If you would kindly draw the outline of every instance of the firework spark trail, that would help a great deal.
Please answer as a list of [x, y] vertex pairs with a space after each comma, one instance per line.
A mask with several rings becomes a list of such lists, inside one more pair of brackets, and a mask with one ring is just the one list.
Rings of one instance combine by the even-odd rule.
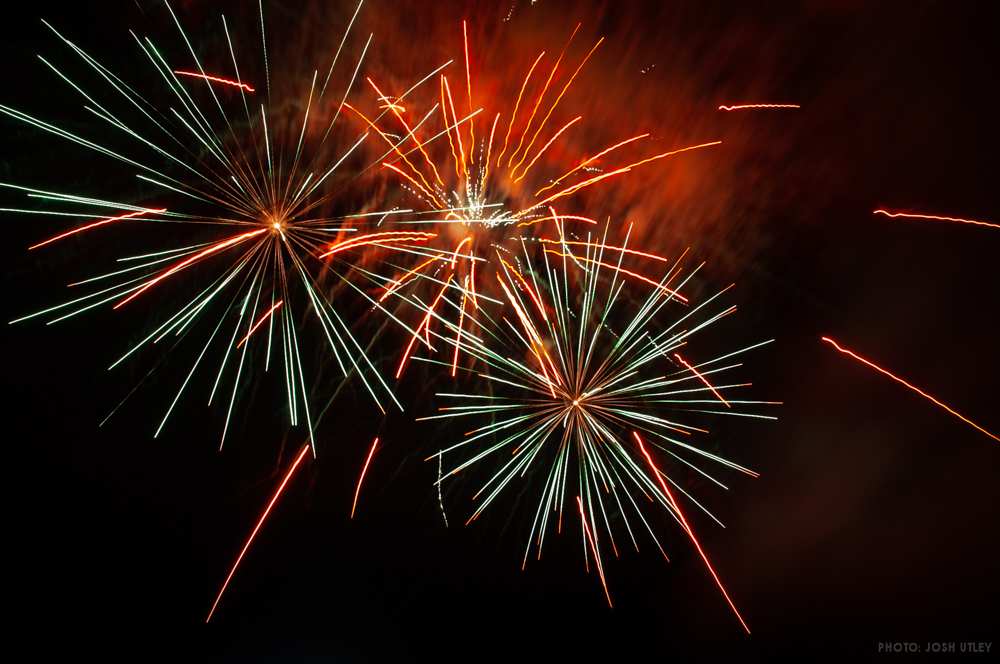
[[[383, 280], [385, 291], [380, 302], [392, 293], [402, 301], [410, 301], [400, 286], [437, 288], [443, 283], [450, 283], [443, 303], [449, 317], [453, 312], [460, 321], [468, 320], [468, 300], [476, 307], [484, 291], [499, 296], [491, 282], [476, 274], [476, 264], [494, 260], [494, 253], [510, 251], [506, 245], [526, 235], [524, 230], [552, 220], [561, 227], [567, 221], [596, 224], [596, 220], [576, 214], [559, 215], [548, 205], [649, 163], [689, 151], [719, 145], [721, 141], [710, 141], [671, 150], [606, 169], [598, 175], [579, 174], [617, 150], [651, 136], [647, 132], [615, 143], [588, 156], [573, 159], [577, 165], [554, 180], [545, 173], [551, 152], [582, 124], [580, 113], [557, 125], [556, 114], [566, 94], [604, 38], [598, 39], [576, 62], [568, 66], [570, 45], [580, 28], [578, 23], [550, 67], [542, 64], [546, 51], [540, 52], [527, 71], [510, 112], [484, 113], [476, 105], [476, 84], [468, 26], [463, 21], [462, 36], [465, 81], [454, 90], [464, 89], [468, 114], [460, 119], [448, 75], [439, 74], [439, 95], [430, 113], [439, 112], [445, 128], [429, 138], [407, 119], [396, 98], [368, 76], [381, 115], [398, 127], [387, 128], [356, 107], [347, 107], [384, 141], [393, 159], [382, 162], [382, 167], [399, 179], [400, 185], [429, 210], [448, 210], [443, 219], [429, 219], [423, 222], [445, 225], [449, 230], [429, 245], [417, 268], [397, 267], [403, 275]], [[418, 326], [427, 333], [446, 312], [417, 305], [427, 319]], [[462, 247], [467, 258], [458, 265], [436, 259], [459, 254]], [[458, 344], [452, 358], [453, 373], [459, 368]], [[514, 193], [517, 188], [535, 195]], [[463, 335], [460, 324], [455, 336]]]
[[263, 314], [257, 322], [252, 326], [247, 334], [237, 345], [237, 349], [249, 340], [249, 339], [254, 333], [276, 310], [280, 308], [284, 300], [280, 300]]
[[1000, 224], [976, 220], [946, 216], [932, 215], [917, 213], [893, 212], [882, 209], [873, 210], [873, 214], [880, 214], [892, 218], [908, 218], [952, 222], [986, 227], [1000, 229]]
[[433, 233], [391, 232], [381, 232], [348, 239], [331, 245], [325, 253], [319, 254], [318, 258], [324, 258], [343, 251], [369, 245], [381, 245], [399, 242], [419, 242], [428, 240], [437, 236]]
[[727, 111], [743, 110], [764, 109], [798, 109], [802, 107], [797, 104], [773, 103], [755, 103], [753, 104], [723, 105], [718, 106], [718, 110]]
[[700, 379], [711, 391], [727, 408], [731, 408], [731, 404], [724, 398], [708, 380], [691, 365], [678, 353], [674, 353], [674, 357], [690, 371]]
[[[564, 256], [553, 262], [547, 250], [531, 254], [527, 238], [520, 242], [519, 268], [502, 258], [494, 267], [512, 317], [478, 316], [478, 334], [455, 335], [458, 324], [443, 319], [444, 330], [431, 332], [436, 340], [458, 347], [486, 368], [481, 371], [465, 368], [463, 374], [491, 388], [436, 393], [449, 403], [421, 420], [477, 419], [477, 424], [465, 426], [465, 437], [427, 459], [467, 453], [439, 478], [436, 485], [472, 467], [491, 466], [474, 498], [478, 502], [467, 522], [472, 522], [517, 480], [539, 485], [540, 493], [522, 565], [534, 548], [540, 557], [546, 534], [553, 526], [559, 534], [567, 496], [579, 496], [585, 558], [592, 554], [610, 603], [601, 555], [602, 541], [618, 556], [611, 514], [617, 515], [635, 549], [639, 549], [635, 524], [645, 531], [666, 558], [648, 513], [651, 504], [668, 510], [700, 550], [700, 546], [672, 497], [676, 489], [717, 523], [709, 511], [670, 477], [651, 477], [641, 453], [629, 441], [638, 431], [650, 437], [654, 446], [718, 486], [726, 486], [701, 467], [699, 461], [717, 464], [722, 468], [755, 477], [755, 472], [706, 450], [694, 438], [708, 432], [673, 415], [684, 413], [775, 419], [747, 409], [776, 403], [726, 397], [727, 410], [713, 409], [722, 395], [750, 384], [717, 381], [715, 377], [742, 366], [734, 358], [768, 343], [756, 344], [719, 355], [697, 365], [699, 370], [663, 375], [662, 361], [734, 310], [714, 303], [728, 288], [671, 316], [672, 307], [683, 307], [663, 285], [675, 282], [678, 289], [690, 283], [694, 272], [685, 275], [679, 260], [666, 267], [663, 278], [643, 294], [631, 286], [622, 298], [628, 278], [623, 271], [626, 260], [649, 260], [629, 253], [627, 237], [619, 246], [595, 239], [579, 245], [586, 269]], [[413, 359], [443, 367], [451, 363], [415, 355]], [[611, 330], [612, 320], [622, 320], [623, 330]], [[661, 481], [674, 485], [672, 491], [662, 491]], [[629, 307], [631, 317], [619, 310]]]
[[248, 84], [239, 81], [211, 75], [181, 70], [173, 70], [175, 74], [198, 78], [211, 82], [219, 83], [244, 89], [245, 91], [253, 93], [255, 91], [253, 87]]
[[[1, 114], [125, 166], [145, 185], [154, 186], [164, 205], [155, 207], [0, 183], [0, 187], [17, 190], [56, 209], [2, 209], [6, 212], [98, 219], [33, 245], [32, 250], [106, 225], [118, 228], [125, 219], [141, 218], [149, 227], [219, 231], [212, 240], [173, 245], [118, 259], [128, 265], [72, 284], [102, 284], [84, 295], [11, 321], [18, 322], [45, 315], [52, 324], [109, 304], [116, 310], [167, 281], [177, 290], [198, 284], [178, 309], [164, 309], [154, 298], [149, 301], [162, 322], [109, 366], [109, 370], [170, 336], [198, 345], [192, 330], [202, 331], [208, 318], [206, 337], [154, 434], [158, 436], [196, 374], [218, 359], [207, 404], [227, 391], [220, 448], [224, 443], [242, 385], [254, 375], [248, 367], [260, 353], [249, 354], [247, 340], [267, 321], [267, 340], [263, 363], [266, 372], [276, 354], [287, 397], [287, 416], [291, 426], [305, 425], [315, 446], [307, 373], [317, 370], [304, 362], [297, 313], [310, 313], [344, 377], [358, 380], [383, 414], [389, 402], [402, 409], [388, 383], [364, 350], [323, 279], [332, 274], [334, 287], [366, 293], [349, 280], [371, 252], [414, 254], [434, 233], [365, 234], [360, 225], [411, 212], [397, 209], [328, 218], [320, 211], [337, 193], [323, 187], [369, 137], [367, 133], [341, 145], [326, 142], [355, 83], [372, 37], [358, 56], [340, 103], [318, 145], [305, 139], [312, 111], [322, 98], [355, 18], [351, 18], [321, 91], [316, 96], [318, 72], [314, 71], [299, 129], [294, 117], [283, 134], [275, 131], [269, 98], [255, 110], [246, 98], [254, 89], [240, 74], [241, 64], [224, 15], [221, 24], [233, 72], [207, 73], [197, 51], [170, 3], [164, 3], [185, 54], [184, 66], [173, 67], [152, 39], [132, 33], [140, 58], [151, 68], [143, 87], [126, 82], [48, 23], [44, 25], [79, 59], [85, 73], [99, 82], [96, 90], [42, 58], [43, 64], [85, 101], [84, 109], [100, 121], [81, 134], [0, 104]], [[229, 102], [216, 94], [217, 84], [234, 88], [240, 95]], [[265, 50], [261, 55], [269, 87], [274, 72]], [[177, 275], [197, 270], [201, 281], [181, 281]], [[261, 46], [266, 47], [264, 14], [260, 5]], [[245, 123], [230, 113], [230, 103], [246, 114]], [[189, 78], [204, 80], [205, 86], [183, 84]], [[395, 101], [403, 99], [424, 81], [418, 82]], [[84, 209], [67, 213], [60, 204]], [[375, 302], [376, 310], [393, 315]]]
[[955, 417], [994, 440], [1000, 443], [1000, 437], [988, 431], [952, 408], [924, 391], [869, 360], [840, 345], [833, 339], [825, 336], [820, 339], [831, 345], [838, 351], [872, 368], [904, 386], [933, 403]]
[[354, 517], [359, 496], [363, 481], [379, 441], [379, 437], [376, 437], [373, 442], [362, 468], [360, 475], [358, 479], [352, 503], [350, 515], [351, 520]]
[[609, 607], [613, 608], [612, 600], [608, 588], [602, 564], [594, 538], [591, 534], [591, 530], [588, 524], [588, 520], [584, 508], [582, 498], [578, 495], [576, 499], [586, 540], [590, 544], [592, 552], [595, 558], [595, 565], [597, 568], [602, 587]]
[[68, 231], [36, 244], [29, 246], [29, 250], [34, 250], [47, 245], [71, 236], [83, 232], [118, 221], [130, 219], [149, 214], [159, 214], [167, 212], [166, 208], [158, 209], [146, 209], [132, 212], [113, 217], [105, 218], [98, 221]]
[[310, 450], [310, 443], [303, 446], [281, 482], [261, 515], [230, 570], [218, 593], [206, 618], [206, 623], [210, 622], [220, 602], [223, 595], [241, 562], [271, 511], [283, 492], [293, 475]]
[[214, 244], [191, 257], [184, 260], [168, 269], [160, 275], [150, 280], [141, 286], [137, 290], [114, 306], [116, 310], [164, 279], [184, 269], [206, 257], [264, 233], [267, 229], [260, 229], [242, 234]]
[[653, 475], [654, 475], [681, 523], [682, 527], [689, 536], [723, 596], [738, 619], [745, 631], [750, 634], [749, 628], [723, 585], [710, 561], [701, 546], [668, 486], [663, 479], [664, 475], [656, 466], [650, 454], [646, 449], [638, 433], [633, 431], [633, 435], [649, 465]]

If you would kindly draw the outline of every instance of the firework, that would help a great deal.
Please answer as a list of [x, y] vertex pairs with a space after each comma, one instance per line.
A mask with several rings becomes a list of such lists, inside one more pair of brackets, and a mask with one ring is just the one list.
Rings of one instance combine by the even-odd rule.
[[[425, 346], [431, 347], [429, 330], [442, 303], [458, 303], [445, 309], [459, 321], [454, 334], [461, 336], [483, 301], [501, 305], [505, 299], [481, 276], [498, 249], [501, 261], [510, 257], [513, 242], [542, 228], [554, 227], [562, 236], [567, 226], [598, 223], [588, 215], [561, 213], [555, 208], [580, 191], [629, 172], [644, 164], [688, 151], [719, 145], [717, 140], [675, 149], [610, 167], [606, 160], [620, 149], [648, 138], [647, 132], [617, 142], [590, 155], [583, 155], [567, 169], [549, 158], [567, 133], [576, 129], [583, 118], [580, 114], [564, 122], [557, 119], [560, 103], [604, 39], [598, 39], [574, 63], [569, 50], [580, 27], [579, 23], [555, 58], [545, 61], [545, 51], [539, 53], [523, 78], [515, 98], [501, 100], [499, 112], [486, 112], [476, 88], [467, 24], [462, 22], [464, 68], [462, 80], [456, 83], [441, 73], [437, 100], [424, 115], [410, 117], [410, 111], [370, 76], [366, 80], [377, 100], [383, 123], [350, 106], [364, 127], [376, 133], [388, 147], [380, 164], [416, 202], [414, 207], [426, 215], [424, 219], [402, 223], [420, 223], [438, 229], [436, 238], [418, 252], [415, 265], [399, 266], [396, 277], [371, 276], [382, 289], [381, 302], [393, 295], [408, 301], [419, 309], [423, 316], [400, 359], [395, 375], [400, 377], [421, 334]], [[405, 295], [407, 285], [427, 286], [427, 293], [419, 298]], [[440, 120], [438, 130], [423, 129], [433, 117]], [[453, 354], [452, 375], [457, 371], [458, 353]]]
[[[571, 504], [579, 510], [584, 561], [593, 561], [610, 604], [603, 559], [606, 548], [619, 555], [612, 523], [619, 520], [636, 550], [643, 529], [663, 553], [651, 506], [665, 510], [692, 540], [734, 611], [738, 615], [674, 496], [674, 490], [710, 517], [718, 520], [674, 479], [655, 465], [651, 452], [724, 487], [700, 463], [711, 463], [755, 477], [756, 472], [709, 451], [700, 438], [709, 432], [691, 422], [686, 413], [775, 419], [755, 411], [774, 402], [741, 399], [737, 394], [751, 384], [719, 380], [742, 365], [736, 358], [770, 341], [715, 354], [694, 345], [699, 333], [735, 312], [735, 306], [723, 307], [717, 303], [728, 287], [701, 302], [683, 304], [680, 293], [692, 287], [696, 269], [687, 271], [682, 259], [655, 258], [667, 265], [661, 279], [641, 289], [623, 266], [632, 259], [650, 263], [643, 253], [608, 243], [605, 239], [578, 241], [557, 251], [543, 241], [520, 241], [522, 270], [501, 259], [494, 276], [511, 315], [479, 315], [476, 331], [452, 336], [458, 326], [441, 317], [445, 329], [439, 337], [481, 362], [488, 370], [467, 372], [482, 383], [471, 391], [437, 393], [449, 403], [427, 419], [462, 420], [467, 432], [464, 439], [433, 455], [452, 461], [441, 482], [471, 468], [489, 466], [469, 522], [480, 516], [510, 485], [521, 481], [532, 484], [538, 499], [522, 566], [534, 549], [540, 557], [547, 532], [561, 532]], [[443, 362], [421, 356], [415, 359], [438, 364]]]
[[[310, 380], [300, 342], [300, 321], [315, 320], [343, 377], [356, 376], [379, 408], [399, 403], [357, 339], [341, 308], [342, 291], [361, 290], [349, 282], [361, 254], [397, 251], [427, 242], [434, 232], [382, 232], [368, 226], [400, 211], [369, 211], [331, 215], [326, 210], [336, 204], [333, 183], [340, 169], [356, 163], [367, 132], [344, 139], [344, 102], [355, 83], [372, 39], [370, 34], [354, 62], [348, 63], [349, 78], [343, 94], [334, 93], [330, 75], [348, 58], [342, 53], [361, 3], [346, 27], [325, 79], [314, 69], [309, 85], [298, 92], [305, 101], [301, 116], [277, 123], [271, 100], [273, 68], [268, 62], [263, 9], [260, 5], [260, 40], [250, 61], [244, 60], [224, 15], [218, 25], [228, 52], [217, 54], [232, 70], [208, 72], [171, 6], [164, 3], [186, 52], [181, 62], [171, 63], [151, 38], [131, 34], [153, 86], [132, 85], [46, 22], [84, 73], [75, 74], [43, 57], [42, 62], [84, 100], [84, 108], [97, 124], [84, 134], [65, 129], [28, 113], [0, 105], [0, 113], [87, 149], [134, 172], [147, 203], [55, 192], [9, 183], [0, 184], [47, 204], [47, 209], [5, 208], [5, 212], [84, 219], [84, 224], [33, 244], [30, 250], [49, 250], [72, 238], [102, 242], [117, 241], [112, 231], [134, 231], [140, 226], [170, 233], [144, 252], [119, 258], [114, 269], [72, 284], [93, 289], [83, 295], [13, 321], [44, 317], [51, 324], [108, 304], [122, 313], [145, 300], [160, 322], [109, 367], [113, 368], [168, 338], [190, 342], [195, 358], [154, 431], [158, 436], [194, 378], [210, 364], [217, 365], [207, 402], [226, 401], [220, 448], [225, 441], [237, 397], [256, 357], [268, 372], [273, 356], [280, 357], [291, 425], [305, 424], [315, 454], [314, 415], [310, 408]], [[196, 283], [179, 308], [164, 302]], [[263, 85], [253, 85], [244, 78], [263, 64]]]

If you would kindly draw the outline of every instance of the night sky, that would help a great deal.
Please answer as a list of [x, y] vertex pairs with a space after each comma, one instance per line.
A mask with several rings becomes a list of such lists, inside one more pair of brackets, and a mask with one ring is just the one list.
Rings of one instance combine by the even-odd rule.
[[[451, 527], [443, 527], [427, 453], [455, 438], [457, 430], [412, 422], [432, 409], [431, 392], [447, 382], [413, 372], [397, 388], [408, 410], [383, 419], [360, 393], [348, 392], [319, 427], [320, 457], [297, 474], [236, 576], [210, 626], [202, 622], [220, 583], [304, 436], [286, 431], [280, 383], [269, 378], [250, 389], [222, 454], [216, 449], [225, 411], [190, 400], [163, 436], [151, 437], [185, 365], [152, 376], [103, 428], [97, 425], [157, 363], [155, 353], [112, 373], [104, 368], [155, 322], [149, 308], [124, 316], [107, 308], [52, 327], [38, 321], [4, 327], [8, 648], [43, 654], [101, 653], [138, 660], [175, 651], [190, 659], [314, 661], [468, 661], [477, 659], [667, 661], [727, 654], [748, 662], [777, 656], [878, 658], [879, 641], [989, 641], [998, 650], [1000, 446], [914, 394], [820, 343], [825, 334], [896, 371], [993, 432], [1000, 429], [997, 229], [873, 217], [874, 208], [904, 209], [1000, 222], [996, 73], [1000, 52], [992, 3], [807, 1], [798, 3], [518, 3], [509, 23], [501, 22], [511, 3], [370, 3], [361, 11], [359, 32], [375, 31], [373, 70], [428, 71], [460, 44], [460, 19], [468, 18], [493, 66], [502, 68], [506, 38], [536, 53], [548, 36], [560, 44], [576, 19], [609, 41], [572, 98], [612, 137], [649, 126], [682, 142], [722, 136], [727, 150], [649, 170], [649, 184], [617, 187], [604, 203], [635, 217], [644, 242], [666, 250], [690, 245], [719, 287], [733, 281], [740, 314], [725, 329], [739, 341], [778, 340], [747, 363], [758, 397], [783, 401], [777, 422], [727, 422], [718, 429], [721, 449], [762, 474], [757, 480], [731, 474], [729, 493], [693, 484], [727, 528], [702, 520], [695, 527], [753, 633], [745, 636], [682, 533], [665, 529], [670, 565], [650, 547], [606, 562], [615, 608], [608, 609], [595, 574], [585, 575], [576, 538], [553, 538], [542, 561], [519, 570], [533, 502], [516, 491], [468, 528], [468, 490], [445, 495]], [[43, 0], [4, 9], [0, 102], [85, 131], [96, 126], [80, 110], [81, 103], [34, 55], [70, 56], [37, 19], [45, 18], [123, 76], [144, 76], [128, 28], [174, 41], [170, 18], [152, 1], [60, 4]], [[25, 247], [64, 228], [63, 222], [4, 213], [4, 311], [7, 321], [64, 299], [65, 283], [98, 270], [120, 252], [114, 232], [40, 253]], [[79, 148], [2, 117], [0, 180], [44, 189], [113, 195], [126, 172]], [[340, 36], [347, 6], [282, 0], [268, 3], [274, 70], [308, 74]], [[216, 32], [217, 3], [176, 2], [194, 37]], [[359, 469], [375, 434], [386, 441], [370, 468], [355, 521], [346, 519]], [[718, 104], [757, 100], [799, 102], [795, 112], [718, 113]], [[234, 25], [258, 21], [255, 3], [220, 3]], [[0, 191], [0, 207], [24, 206], [16, 192]], [[337, 386], [329, 375], [319, 394]]]

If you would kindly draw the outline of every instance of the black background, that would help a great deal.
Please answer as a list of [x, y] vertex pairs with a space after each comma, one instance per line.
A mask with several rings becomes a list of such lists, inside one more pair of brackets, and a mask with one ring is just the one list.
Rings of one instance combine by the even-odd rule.
[[[874, 207], [901, 207], [997, 221], [996, 22], [987, 3], [810, 3], [778, 5], [680, 3], [687, 23], [733, 28], [747, 22], [809, 45], [787, 55], [787, 79], [807, 118], [763, 118], [796, 138], [775, 178], [794, 205], [759, 211], [769, 241], [745, 256], [738, 303], [751, 314], [742, 335], [778, 337], [777, 346], [753, 365], [755, 382], [765, 397], [784, 400], [779, 422], [731, 428], [732, 443], [761, 476], [712, 501], [728, 529], [700, 525], [703, 541], [754, 632], [746, 638], [682, 538], [667, 539], [675, 562], [667, 565], [650, 550], [607, 565], [616, 607], [608, 610], [594, 576], [584, 576], [576, 547], [555, 544], [542, 562], [519, 571], [523, 533], [501, 513], [463, 529], [464, 504], [450, 503], [451, 528], [443, 528], [431, 484], [435, 473], [410, 449], [434, 444], [435, 429], [412, 426], [409, 412], [386, 422], [350, 401], [323, 424], [330, 452], [301, 470], [240, 570], [212, 624], [202, 624], [214, 593], [300, 439], [279, 446], [284, 430], [267, 415], [268, 394], [257, 395], [224, 454], [215, 451], [221, 413], [191, 408], [169, 434], [153, 441], [150, 434], [169, 388], [153, 385], [102, 429], [96, 425], [145, 371], [106, 374], [104, 368], [137, 332], [106, 312], [58, 326], [27, 324], [4, 328], [6, 621], [10, 648], [148, 658], [176, 651], [192, 659], [329, 656], [335, 661], [518, 659], [684, 659], [725, 653], [751, 660], [773, 656], [877, 658], [879, 641], [991, 641], [997, 651], [999, 446], [922, 399], [830, 350], [818, 338], [827, 333], [906, 376], [991, 430], [1000, 429], [997, 270], [1000, 230], [925, 222], [891, 222], [869, 214]], [[78, 117], [79, 101], [32, 57], [61, 47], [35, 19], [46, 16], [108, 63], [133, 48], [125, 29], [150, 16], [130, 2], [58, 4], [41, 1], [4, 9], [0, 102], [53, 118]], [[38, 257], [22, 250], [52, 227], [4, 215], [4, 314], [9, 320], [57, 299], [69, 264], [102, 258], [105, 248]], [[79, 158], [81, 151], [2, 118], [2, 180], [81, 191], [102, 178], [98, 160]], [[654, 44], [681, 37], [659, 18], [672, 9], [625, 3], [620, 9], [644, 27], [633, 39]], [[370, 470], [358, 520], [345, 519], [358, 468], [376, 432], [389, 441]], [[231, 13], [240, 20], [256, 20], [248, 3]], [[4, 206], [24, 204], [8, 191]]]

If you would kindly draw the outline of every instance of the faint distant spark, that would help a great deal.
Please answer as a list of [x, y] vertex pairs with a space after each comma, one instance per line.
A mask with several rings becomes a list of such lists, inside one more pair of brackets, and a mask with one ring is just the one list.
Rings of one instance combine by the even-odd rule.
[[881, 214], [891, 218], [905, 218], [922, 219], [953, 222], [976, 225], [1000, 229], [1000, 224], [962, 218], [914, 213], [897, 212], [893, 212], [881, 209], [873, 210], [873, 214]]

